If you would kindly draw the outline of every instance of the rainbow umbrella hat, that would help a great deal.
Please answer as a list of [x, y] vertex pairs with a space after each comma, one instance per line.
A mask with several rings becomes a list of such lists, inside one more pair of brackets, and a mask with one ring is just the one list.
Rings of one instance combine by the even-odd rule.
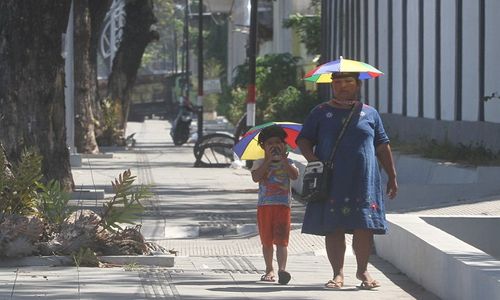
[[253, 160], [260, 159], [265, 157], [265, 153], [263, 149], [259, 146], [258, 141], [258, 137], [262, 129], [272, 125], [277, 125], [283, 128], [287, 134], [286, 142], [288, 147], [292, 149], [296, 149], [297, 145], [295, 141], [298, 135], [302, 128], [302, 125], [298, 123], [288, 122], [269, 122], [258, 126], [256, 126], [247, 131], [240, 140], [233, 148], [234, 153], [242, 160]]
[[341, 56], [338, 60], [332, 61], [321, 65], [308, 72], [304, 77], [304, 80], [317, 83], [331, 83], [331, 77], [332, 73], [339, 72], [354, 72], [359, 73], [359, 79], [365, 79], [376, 78], [384, 73], [369, 64], [362, 62], [353, 60], [345, 59]]

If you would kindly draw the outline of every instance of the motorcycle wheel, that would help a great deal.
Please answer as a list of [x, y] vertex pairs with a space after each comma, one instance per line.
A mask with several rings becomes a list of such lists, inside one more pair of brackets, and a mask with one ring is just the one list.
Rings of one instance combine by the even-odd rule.
[[180, 146], [184, 144], [185, 142], [185, 140], [180, 138], [174, 138], [174, 140], [173, 141], [175, 146]]

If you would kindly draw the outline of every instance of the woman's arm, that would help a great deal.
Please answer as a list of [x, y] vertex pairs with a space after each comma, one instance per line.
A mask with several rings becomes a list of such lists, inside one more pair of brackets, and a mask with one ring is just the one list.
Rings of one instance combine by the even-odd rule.
[[300, 138], [297, 140], [297, 144], [300, 149], [302, 154], [306, 159], [309, 162], [314, 161], [318, 161], [319, 159], [314, 155], [313, 146], [312, 142], [304, 138]]
[[384, 143], [377, 146], [376, 150], [376, 154], [382, 166], [388, 177], [387, 190], [387, 194], [391, 200], [396, 196], [398, 189], [397, 181], [396, 177], [397, 177], [392, 155], [392, 152], [389, 143]]

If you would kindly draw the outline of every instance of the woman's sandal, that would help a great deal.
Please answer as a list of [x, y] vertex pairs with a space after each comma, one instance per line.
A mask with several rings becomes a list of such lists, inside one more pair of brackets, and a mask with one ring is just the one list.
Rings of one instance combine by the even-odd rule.
[[359, 287], [359, 289], [365, 290], [369, 290], [380, 287], [381, 286], [379, 282], [376, 280], [369, 281], [365, 280], [367, 281], [362, 281]]
[[261, 281], [270, 282], [275, 282], [275, 276], [267, 274], [263, 274], [260, 279]]
[[325, 284], [325, 288], [332, 289], [340, 289], [342, 288], [344, 283], [343, 281], [338, 281], [330, 280]]

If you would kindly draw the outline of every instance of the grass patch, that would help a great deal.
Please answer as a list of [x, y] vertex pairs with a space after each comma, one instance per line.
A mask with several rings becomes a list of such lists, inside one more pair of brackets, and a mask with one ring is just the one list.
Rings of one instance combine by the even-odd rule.
[[130, 262], [132, 263], [129, 263], [123, 266], [124, 270], [129, 272], [138, 270], [139, 268], [140, 270], [140, 265], [135, 262]]
[[442, 160], [465, 165], [478, 166], [500, 166], [500, 151], [496, 153], [490, 149], [486, 148], [482, 143], [471, 144], [467, 145], [461, 143], [457, 144], [452, 144], [451, 142], [447, 141], [440, 143], [435, 140], [425, 140], [423, 139], [415, 143], [405, 143], [396, 139], [391, 141], [392, 150], [405, 154], [412, 154], [421, 156], [426, 158]]

